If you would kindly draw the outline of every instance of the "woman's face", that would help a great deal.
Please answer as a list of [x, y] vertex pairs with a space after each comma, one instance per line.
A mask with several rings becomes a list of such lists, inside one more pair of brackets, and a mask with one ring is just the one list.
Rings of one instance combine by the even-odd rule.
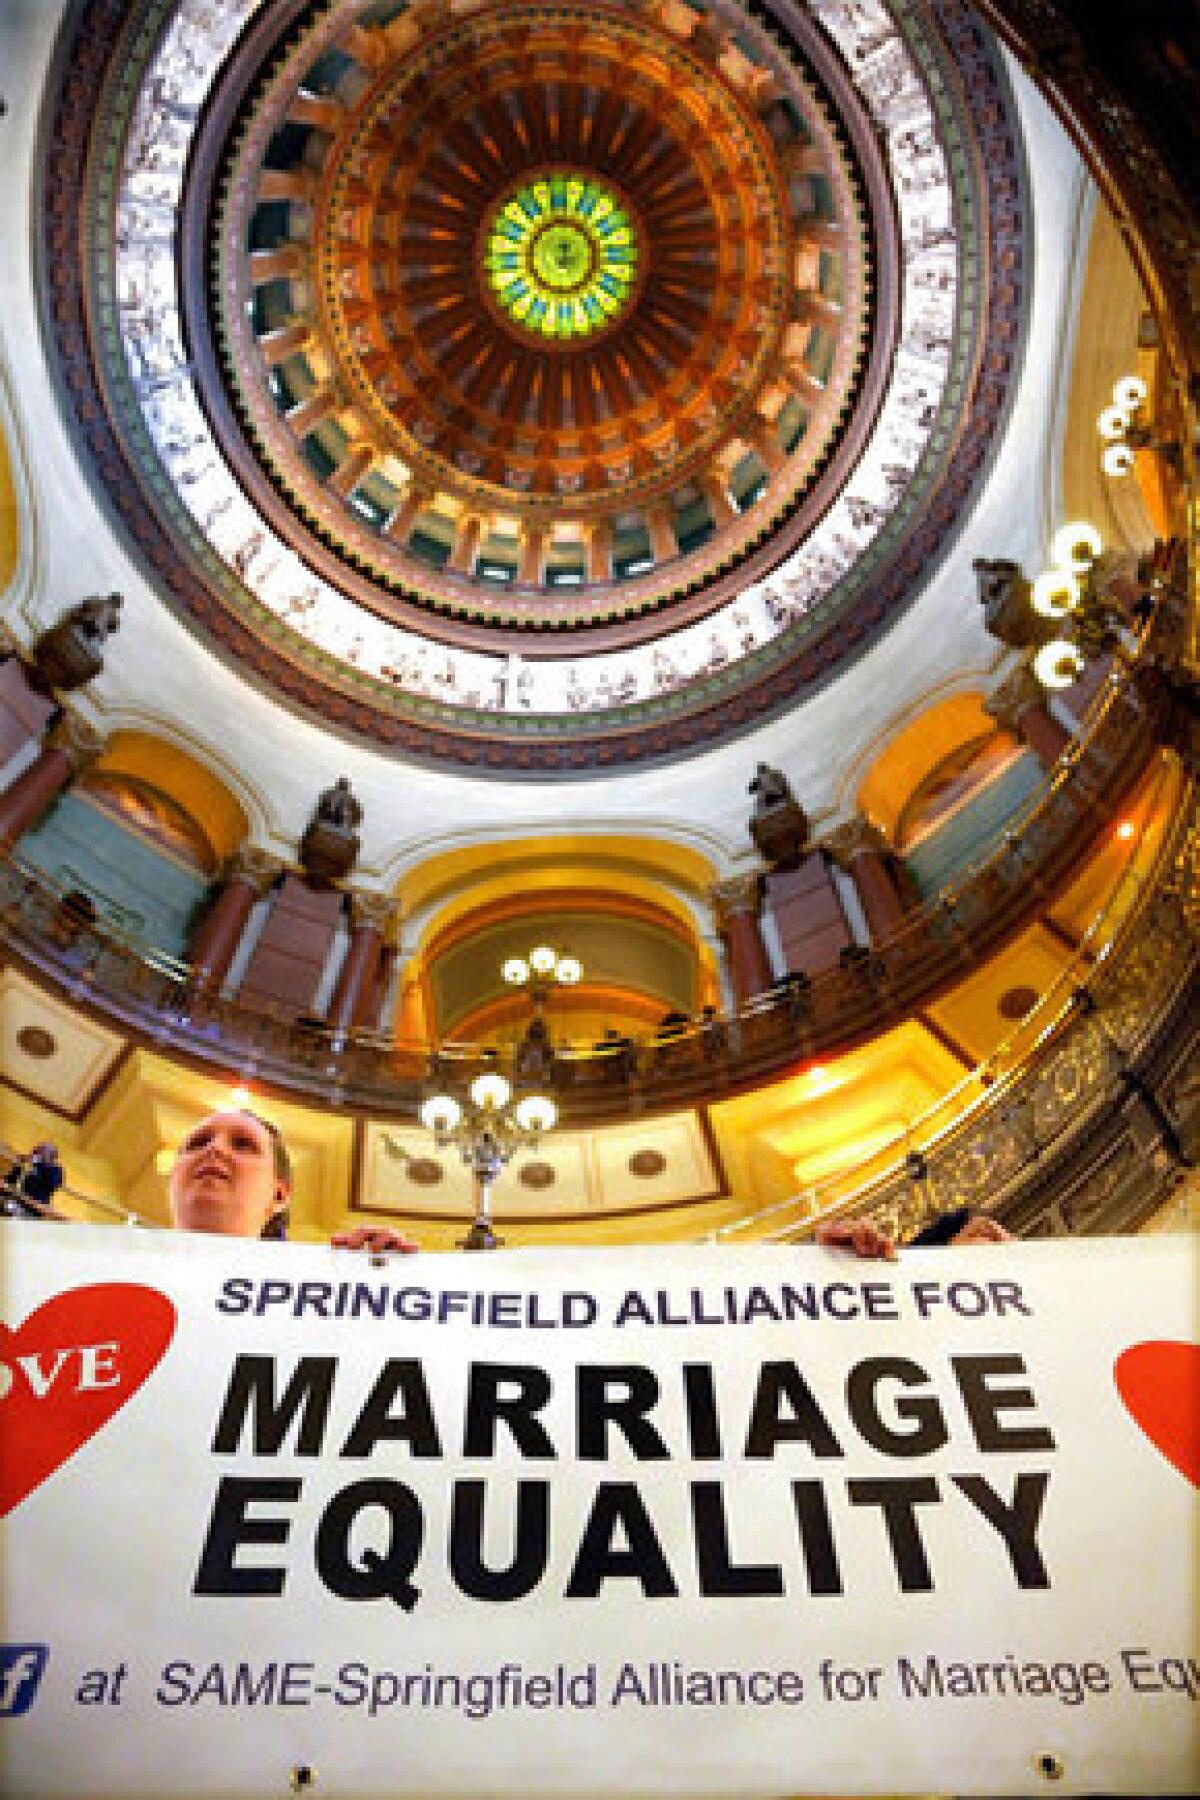
[[212, 1114], [195, 1127], [180, 1147], [169, 1178], [168, 1195], [175, 1228], [240, 1237], [259, 1237], [269, 1217], [287, 1203], [288, 1189], [276, 1174], [272, 1138], [261, 1120], [233, 1111]]

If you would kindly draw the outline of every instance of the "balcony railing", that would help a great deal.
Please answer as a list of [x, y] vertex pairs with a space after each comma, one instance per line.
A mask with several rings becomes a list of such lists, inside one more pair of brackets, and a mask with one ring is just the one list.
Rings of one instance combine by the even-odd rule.
[[[1153, 1060], [1166, 1021], [1182, 1022], [1181, 1054], [1198, 1031], [1194, 1002], [1200, 963], [1200, 795], [1192, 782], [1148, 872], [1125, 868], [1066, 966], [1011, 1033], [983, 1060], [871, 1155], [780, 1202], [746, 1215], [713, 1234], [717, 1239], [794, 1240], [808, 1236], [818, 1220], [844, 1213], [870, 1217], [901, 1240], [933, 1214], [963, 1206], [1000, 1213], [1024, 1228], [1023, 1211], [1045, 1215], [1061, 1185], [1050, 1172], [1066, 1150], [1095, 1134], [1103, 1121], [1139, 1096], [1161, 1115], [1155, 1128], [1160, 1139], [1176, 1135], [1175, 1125], [1141, 1073]], [[1135, 1172], [1135, 1203], [1144, 1213], [1161, 1185], [1143, 1155]], [[1200, 1124], [1200, 1099], [1186, 1079], [1188, 1119], [1178, 1118], [1180, 1134]], [[1193, 1160], [1178, 1141], [1166, 1149], [1167, 1163]]]
[[[1157, 690], [1140, 686], [1136, 657], [1118, 664], [1081, 730], [1047, 780], [989, 851], [949, 886], [909, 915], [897, 936], [879, 946], [852, 948], [832, 971], [790, 978], [734, 1015], [702, 1017], [645, 1038], [556, 1044], [549, 1069], [537, 1073], [557, 1094], [563, 1124], [583, 1124], [642, 1110], [664, 1110], [746, 1088], [885, 1029], [981, 960], [1051, 895], [1097, 837], [1145, 766], [1157, 740]], [[187, 964], [121, 935], [15, 854], [0, 864], [0, 932], [11, 954], [78, 1004], [93, 1009], [153, 1047], [319, 1104], [347, 1105], [386, 1117], [412, 1114], [431, 1080], [441, 1083], [494, 1065], [521, 1080], [520, 1046], [406, 1042], [376, 1031], [333, 1032], [319, 1022], [200, 991]], [[1150, 623], [1138, 648], [1145, 649], [1157, 623]]]

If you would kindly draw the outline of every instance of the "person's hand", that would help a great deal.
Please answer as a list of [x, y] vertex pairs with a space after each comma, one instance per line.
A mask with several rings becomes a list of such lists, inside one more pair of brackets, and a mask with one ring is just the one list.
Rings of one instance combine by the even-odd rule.
[[955, 1246], [1013, 1241], [1013, 1234], [995, 1219], [983, 1214], [973, 1214], [949, 1242]]
[[333, 1234], [330, 1241], [332, 1246], [375, 1254], [388, 1252], [413, 1253], [419, 1249], [418, 1243], [407, 1235], [388, 1226], [366, 1225]]
[[818, 1225], [814, 1234], [814, 1241], [823, 1246], [850, 1249], [859, 1259], [896, 1260], [896, 1242], [871, 1221], [863, 1219], [828, 1220]]

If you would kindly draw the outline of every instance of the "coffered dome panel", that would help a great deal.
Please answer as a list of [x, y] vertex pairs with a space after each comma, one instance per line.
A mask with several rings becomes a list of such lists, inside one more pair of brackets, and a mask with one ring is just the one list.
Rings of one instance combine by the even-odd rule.
[[[46, 172], [46, 229], [52, 246], [76, 206], [89, 238], [83, 267], [58, 270], [52, 330], [73, 403], [115, 502], [171, 600], [260, 677], [338, 726], [409, 753], [475, 768], [580, 771], [679, 753], [742, 729], [795, 700], [887, 625], [953, 526], [981, 467], [1014, 365], [1024, 296], [1020, 191], [1003, 79], [960, 0], [742, 4], [740, 0], [489, 0], [458, 8], [437, 0], [278, 0], [217, 10], [196, 0], [80, 0]], [[64, 100], [82, 78], [99, 97], [88, 119]]]
[[[760, 63], [688, 9], [489, 5], [422, 33], [347, 23], [332, 45], [325, 13], [278, 52], [268, 77], [238, 101], [236, 67], [199, 146], [215, 182], [196, 181], [190, 211], [211, 218], [210, 282], [193, 296], [195, 339], [215, 337], [233, 408], [213, 383], [207, 408], [234, 456], [247, 435], [277, 494], [319, 522], [324, 545], [392, 591], [452, 619], [470, 614], [507, 627], [545, 628], [548, 593], [583, 588], [566, 623], [611, 626], [664, 610], [663, 575], [705, 588], [716, 564], [745, 550], [733, 471], [748, 456], [764, 469], [775, 509], [794, 505], [813, 484], [850, 415], [872, 319], [872, 246], [858, 165], [823, 93], [760, 31]], [[550, 250], [579, 261], [574, 287], [547, 284]], [[508, 236], [509, 304], [495, 284], [498, 228]], [[821, 380], [798, 360], [815, 339], [820, 344]], [[826, 236], [825, 298], [814, 233]]]

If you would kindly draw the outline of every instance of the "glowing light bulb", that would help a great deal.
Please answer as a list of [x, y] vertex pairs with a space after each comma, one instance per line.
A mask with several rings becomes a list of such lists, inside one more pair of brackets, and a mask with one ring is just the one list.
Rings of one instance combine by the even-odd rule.
[[1077, 646], [1065, 640], [1054, 640], [1040, 649], [1033, 663], [1034, 673], [1043, 686], [1049, 689], [1061, 690], [1071, 687], [1084, 671], [1084, 659]]
[[549, 1097], [535, 1094], [522, 1097], [515, 1110], [516, 1120], [521, 1129], [533, 1135], [539, 1135], [552, 1130], [557, 1118], [557, 1107]]
[[557, 960], [556, 952], [550, 947], [543, 944], [534, 948], [529, 954], [528, 960], [533, 972], [541, 976], [547, 976], [554, 971]]
[[555, 969], [555, 975], [558, 982], [563, 985], [576, 985], [581, 979], [583, 971], [581, 962], [573, 956], [565, 955], [558, 959]]
[[470, 1088], [470, 1097], [475, 1106], [485, 1111], [498, 1111], [506, 1105], [511, 1093], [510, 1084], [504, 1076], [496, 1072], [486, 1072], [476, 1077]]
[[1103, 472], [1111, 478], [1121, 478], [1131, 473], [1135, 465], [1134, 453], [1126, 443], [1109, 444], [1102, 453], [1101, 462]]
[[420, 1110], [421, 1121], [425, 1128], [437, 1134], [449, 1133], [454, 1130], [462, 1115], [461, 1105], [450, 1095], [434, 1095], [425, 1101]]
[[1114, 402], [1128, 414], [1134, 413], [1146, 400], [1148, 396], [1147, 384], [1137, 375], [1129, 375], [1120, 379], [1114, 384], [1113, 391]]
[[1051, 541], [1050, 558], [1053, 563], [1076, 574], [1085, 573], [1103, 550], [1103, 540], [1098, 530], [1087, 521], [1074, 521], [1061, 526]]
[[1066, 617], [1079, 603], [1079, 585], [1074, 575], [1062, 569], [1050, 569], [1038, 576], [1032, 585], [1030, 602], [1034, 610], [1043, 616], [1055, 619]]
[[524, 959], [514, 956], [505, 961], [502, 967], [502, 978], [507, 984], [517, 986], [523, 985], [528, 982], [530, 971], [529, 966]]

